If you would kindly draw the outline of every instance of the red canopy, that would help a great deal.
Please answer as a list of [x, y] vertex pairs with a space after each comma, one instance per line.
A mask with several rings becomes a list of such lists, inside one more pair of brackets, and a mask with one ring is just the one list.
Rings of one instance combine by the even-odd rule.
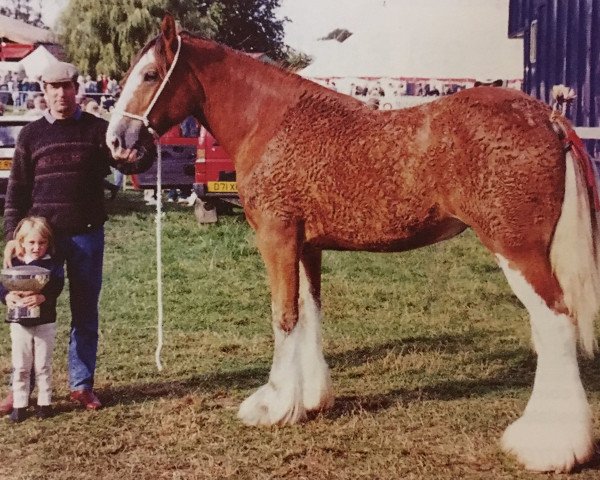
[[35, 49], [34, 45], [28, 44], [6, 43], [2, 42], [0, 45], [0, 60], [4, 61], [8, 61], [12, 60], [16, 61], [20, 60], [26, 56]]

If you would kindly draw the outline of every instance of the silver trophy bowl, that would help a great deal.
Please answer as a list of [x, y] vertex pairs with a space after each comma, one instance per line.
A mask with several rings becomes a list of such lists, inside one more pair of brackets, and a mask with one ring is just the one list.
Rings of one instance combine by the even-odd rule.
[[47, 284], [50, 278], [50, 270], [41, 267], [30, 265], [23, 265], [2, 269], [0, 273], [0, 280], [3, 286], [10, 291], [29, 291], [37, 293], [41, 291], [43, 287]]

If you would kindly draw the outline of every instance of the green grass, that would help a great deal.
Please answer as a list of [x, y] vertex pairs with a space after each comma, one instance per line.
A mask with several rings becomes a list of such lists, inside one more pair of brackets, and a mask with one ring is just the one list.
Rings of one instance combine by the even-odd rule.
[[[56, 416], [44, 422], [32, 418], [17, 426], [4, 422], [0, 429], [0, 479], [230, 479], [495, 479], [564, 478], [568, 476], [529, 474], [499, 450], [498, 440], [505, 427], [521, 413], [529, 397], [535, 365], [526, 313], [512, 294], [499, 269], [471, 232], [439, 245], [402, 254], [325, 252], [323, 266], [324, 343], [337, 397], [334, 408], [304, 424], [283, 428], [248, 428], [235, 419], [238, 404], [267, 379], [272, 353], [269, 300], [264, 268], [253, 243], [253, 235], [242, 216], [223, 217], [218, 225], [198, 227], [190, 209], [167, 205], [163, 237], [165, 336], [162, 373], [154, 365], [156, 338], [155, 222], [152, 208], [144, 205], [138, 192], [129, 192], [110, 205], [101, 311], [101, 335], [96, 387], [106, 408], [98, 412], [82, 412], [66, 400], [66, 350], [69, 318], [66, 293], [59, 302], [59, 331], [55, 356]], [[600, 417], [599, 361], [582, 360], [583, 377], [596, 418]], [[6, 325], [0, 338], [0, 368], [9, 371], [10, 342]], [[598, 463], [574, 475], [578, 479], [599, 478]]]

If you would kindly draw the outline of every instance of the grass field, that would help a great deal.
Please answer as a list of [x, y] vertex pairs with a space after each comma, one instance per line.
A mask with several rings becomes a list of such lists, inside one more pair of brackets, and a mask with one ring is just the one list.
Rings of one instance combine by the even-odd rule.
[[[96, 387], [106, 408], [98, 412], [82, 412], [66, 400], [66, 350], [69, 319], [66, 294], [60, 299], [59, 330], [55, 355], [56, 416], [43, 422], [32, 418], [16, 426], [4, 421], [0, 427], [0, 479], [80, 480], [100, 478], [109, 480], [202, 479], [512, 479], [562, 478], [599, 479], [598, 461], [572, 476], [529, 474], [498, 448], [498, 440], [505, 427], [522, 412], [530, 393], [535, 366], [526, 314], [508, 287], [501, 272], [471, 232], [442, 244], [402, 254], [324, 253], [323, 293], [325, 354], [330, 365], [337, 398], [334, 408], [304, 424], [283, 428], [247, 428], [235, 418], [239, 403], [267, 379], [272, 355], [269, 299], [264, 270], [250, 231], [242, 216], [223, 217], [217, 226], [199, 227], [189, 209], [167, 205], [163, 239], [165, 323], [164, 370], [158, 373], [153, 361], [156, 342], [156, 296], [153, 209], [144, 205], [138, 192], [128, 192], [110, 206], [101, 312], [101, 335]], [[596, 418], [600, 420], [600, 361], [582, 360], [583, 378]], [[0, 339], [0, 368], [8, 373], [10, 342], [6, 324]]]

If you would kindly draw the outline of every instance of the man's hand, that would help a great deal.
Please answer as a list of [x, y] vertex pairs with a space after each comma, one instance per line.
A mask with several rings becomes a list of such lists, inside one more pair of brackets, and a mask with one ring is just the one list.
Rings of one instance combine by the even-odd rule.
[[6, 245], [4, 251], [3, 268], [8, 268], [12, 267], [12, 258], [15, 256], [21, 255], [23, 254], [21, 246], [17, 240], [9, 240]]

